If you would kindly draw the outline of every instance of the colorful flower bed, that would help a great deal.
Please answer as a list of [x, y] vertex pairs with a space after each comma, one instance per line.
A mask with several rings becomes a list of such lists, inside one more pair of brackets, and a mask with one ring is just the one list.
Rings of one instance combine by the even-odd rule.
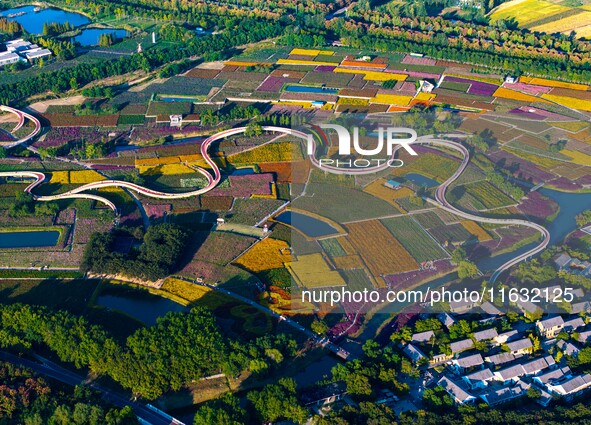
[[258, 243], [236, 260], [235, 264], [239, 265], [250, 271], [255, 272], [283, 267], [284, 263], [293, 261], [293, 259], [290, 253], [288, 244], [286, 242], [270, 238], [266, 238]]
[[493, 94], [494, 97], [504, 98], [517, 101], [524, 102], [531, 102], [542, 101], [542, 100], [532, 95], [527, 94], [516, 91], [503, 87], [499, 87]]
[[258, 174], [239, 176], [229, 176], [228, 179], [230, 183], [229, 187], [216, 187], [208, 193], [208, 196], [227, 196], [243, 198], [249, 198], [253, 195], [271, 195], [271, 185], [273, 184], [274, 180], [273, 174], [269, 173]]
[[149, 218], [154, 219], [162, 218], [166, 214], [170, 213], [171, 209], [171, 204], [149, 204], [145, 203], [144, 206], [145, 211]]
[[88, 243], [92, 235], [95, 233], [107, 232], [111, 230], [112, 226], [112, 222], [107, 220], [104, 221], [97, 218], [81, 218], [79, 217], [76, 221], [74, 236], [74, 243], [79, 244], [84, 244]]
[[544, 86], [551, 87], [557, 87], [584, 91], [588, 90], [589, 86], [584, 84], [569, 83], [565, 82], [540, 78], [524, 76], [520, 76], [519, 82], [528, 84]]
[[2, 129], [0, 129], [0, 142], [10, 141], [14, 141], [15, 140], [13, 136], [8, 132]]
[[257, 89], [257, 91], [270, 92], [279, 92], [282, 88], [284, 84], [289, 83], [295, 83], [299, 82], [299, 79], [296, 79], [280, 77], [268, 76], [261, 84]]
[[76, 210], [72, 208], [66, 208], [68, 209], [61, 210], [58, 214], [55, 220], [55, 224], [60, 225], [68, 225], [73, 224], [76, 217]]
[[528, 193], [526, 197], [524, 197], [518, 207], [519, 210], [530, 218], [540, 222], [545, 222], [547, 218], [551, 217], [558, 212], [558, 204], [550, 199], [542, 195], [538, 191]]
[[479, 81], [461, 78], [455, 77], [446, 76], [445, 80], [452, 82], [466, 83], [470, 83], [470, 87], [467, 92], [470, 94], [486, 96], [492, 96], [499, 87], [496, 85]]
[[401, 290], [412, 287], [425, 280], [441, 274], [445, 274], [451, 272], [454, 268], [448, 260], [434, 261], [432, 269], [422, 270], [418, 270], [390, 275], [385, 276], [385, 280], [387, 285], [388, 290]]
[[552, 88], [538, 85], [527, 84], [520, 82], [515, 83], [505, 83], [504, 86], [510, 89], [526, 93], [532, 95], [537, 96], [544, 93], [548, 93]]
[[[34, 145], [37, 147], [49, 148], [47, 147], [59, 147], [68, 143], [67, 142], [84, 140], [88, 144], [94, 144], [108, 139], [108, 132], [103, 132], [96, 128], [60, 127], [62, 128], [51, 128], [45, 136], [43, 140], [36, 141]], [[117, 133], [118, 136], [121, 133]]]
[[429, 58], [425, 57], [415, 57], [408, 55], [404, 55], [406, 56], [402, 59], [401, 63], [406, 64], [420, 65], [427, 66], [435, 66], [437, 61], [434, 59]]

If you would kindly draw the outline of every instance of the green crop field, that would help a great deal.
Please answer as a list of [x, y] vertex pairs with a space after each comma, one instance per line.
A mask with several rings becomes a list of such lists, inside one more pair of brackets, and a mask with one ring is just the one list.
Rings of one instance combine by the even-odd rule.
[[320, 245], [327, 254], [332, 257], [337, 256], [343, 256], [347, 254], [342, 247], [337, 239], [333, 238], [331, 239], [327, 239], [319, 241]]
[[477, 182], [471, 183], [464, 186], [466, 192], [472, 196], [482, 204], [487, 209], [498, 208], [512, 205], [516, 203], [513, 199], [503, 193], [487, 181], [479, 181]]
[[365, 270], [363, 269], [354, 269], [352, 270], [345, 270], [341, 271], [341, 272], [347, 284], [348, 290], [353, 291], [362, 291], [365, 289], [373, 291], [374, 287], [369, 279]]
[[425, 261], [434, 260], [448, 257], [448, 255], [422, 227], [412, 217], [405, 216], [381, 220], [382, 222], [390, 232], [419, 263]]
[[452, 224], [434, 228], [429, 231], [442, 245], [448, 242], [453, 243], [463, 243], [468, 240], [472, 239], [475, 240], [475, 237], [469, 232], [460, 224]]
[[426, 229], [430, 229], [431, 228], [446, 225], [435, 212], [429, 211], [427, 212], [418, 214], [414, 214], [413, 217], [420, 225]]

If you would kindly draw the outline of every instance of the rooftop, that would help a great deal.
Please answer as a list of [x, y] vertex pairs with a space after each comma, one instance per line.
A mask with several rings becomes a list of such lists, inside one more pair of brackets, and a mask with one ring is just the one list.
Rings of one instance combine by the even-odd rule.
[[474, 344], [472, 339], [465, 339], [460, 341], [452, 342], [450, 346], [452, 353], [458, 353], [465, 350], [472, 348]]
[[492, 339], [498, 336], [498, 332], [495, 328], [491, 328], [489, 329], [488, 329], [477, 332], [474, 333], [474, 337], [477, 341], [488, 340]]
[[485, 362], [484, 361], [482, 357], [480, 353], [464, 357], [454, 360], [455, 363], [460, 367], [464, 368], [468, 368], [481, 365]]

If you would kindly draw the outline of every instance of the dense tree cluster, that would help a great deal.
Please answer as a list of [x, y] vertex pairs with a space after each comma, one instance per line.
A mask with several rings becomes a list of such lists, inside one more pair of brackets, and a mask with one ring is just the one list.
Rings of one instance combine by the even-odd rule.
[[29, 425], [42, 424], [110, 425], [128, 425], [139, 424], [130, 406], [122, 409], [111, 408], [105, 405], [99, 394], [87, 387], [76, 387], [72, 389], [64, 385], [48, 382], [42, 377], [38, 377], [29, 369], [18, 367], [9, 363], [0, 363], [0, 423], [16, 423]]
[[117, 253], [112, 250], [117, 236], [111, 233], [98, 233], [94, 234], [86, 247], [81, 266], [83, 272], [91, 271], [100, 274], [120, 274], [154, 281], [165, 277], [174, 272], [187, 242], [188, 234], [182, 229], [176, 225], [163, 223], [151, 226], [143, 237], [143, 243], [139, 250], [135, 250], [128, 254]]
[[194, 308], [188, 313], [171, 313], [159, 319], [155, 326], [140, 329], [128, 337], [123, 346], [100, 327], [88, 323], [85, 319], [63, 311], [53, 311], [46, 308], [17, 304], [0, 306], [0, 348], [16, 347], [21, 351], [33, 348], [45, 347], [55, 353], [61, 361], [72, 363], [78, 368], [87, 367], [94, 373], [109, 376], [135, 394], [151, 399], [158, 397], [168, 390], [176, 390], [187, 384], [204, 376], [223, 372], [230, 376], [236, 376], [246, 370], [253, 372], [253, 368], [260, 367], [261, 360], [268, 372], [275, 370], [282, 362], [295, 354], [296, 342], [283, 334], [263, 337], [250, 342], [230, 340], [222, 335], [212, 314], [203, 308]]
[[56, 22], [48, 22], [44, 23], [42, 31], [42, 35], [51, 37], [74, 30], [75, 27], [67, 21], [62, 23]]
[[8, 19], [4, 17], [0, 17], [0, 33], [4, 33], [12, 35], [20, 34], [24, 31], [23, 30], [22, 26], [17, 22], [13, 20], [8, 20]]
[[53, 202], [35, 202], [31, 194], [21, 191], [16, 191], [13, 203], [11, 203], [8, 209], [8, 214], [12, 217], [24, 217], [34, 215], [39, 216], [55, 215], [59, 210], [59, 206]]

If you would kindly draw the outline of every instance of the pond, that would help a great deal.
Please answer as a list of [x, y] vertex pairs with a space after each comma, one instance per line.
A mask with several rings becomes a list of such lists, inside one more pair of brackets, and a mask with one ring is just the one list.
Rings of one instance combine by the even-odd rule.
[[339, 90], [335, 89], [331, 89], [322, 87], [300, 86], [296, 86], [292, 85], [285, 87], [285, 91], [289, 92], [304, 93], [309, 93], [332, 94], [337, 94]]
[[42, 34], [44, 23], [63, 23], [68, 22], [75, 27], [90, 23], [90, 19], [83, 15], [78, 13], [70, 12], [55, 8], [46, 8], [35, 12], [35, 6], [25, 6], [11, 9], [0, 12], [0, 16], [20, 23], [27, 32], [33, 34]]
[[276, 221], [289, 225], [293, 227], [311, 238], [326, 236], [338, 233], [337, 229], [325, 222], [321, 220], [308, 215], [292, 211], [286, 211], [275, 217]]
[[162, 298], [154, 295], [141, 293], [144, 291], [137, 291], [133, 290], [115, 294], [107, 294], [99, 295], [95, 304], [111, 309], [118, 310], [133, 317], [149, 326], [155, 325], [157, 318], [165, 315], [169, 312], [174, 312], [187, 311], [186, 307], [165, 298]]
[[238, 168], [233, 170], [230, 175], [233, 176], [238, 176], [251, 175], [256, 174], [254, 168], [250, 167], [245, 167], [241, 168]]
[[57, 244], [60, 234], [58, 231], [31, 231], [29, 232], [0, 232], [0, 248], [22, 248], [45, 247], [55, 246]]
[[438, 186], [440, 184], [436, 180], [417, 173], [409, 173], [405, 175], [404, 174], [404, 178], [409, 181], [418, 186], [423, 186], [427, 188]]
[[89, 28], [82, 30], [80, 35], [74, 37], [72, 41], [80, 43], [81, 46], [94, 46], [99, 44], [100, 36], [104, 34], [112, 34], [115, 39], [122, 39], [128, 36], [128, 31], [121, 29], [97, 28]]

